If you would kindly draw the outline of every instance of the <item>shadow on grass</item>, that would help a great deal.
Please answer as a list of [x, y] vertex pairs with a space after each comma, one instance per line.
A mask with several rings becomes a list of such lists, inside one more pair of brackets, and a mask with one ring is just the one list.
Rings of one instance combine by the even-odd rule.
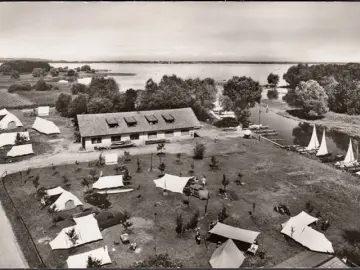
[[303, 110], [299, 109], [294, 109], [290, 110], [285, 111], [292, 116], [296, 117], [300, 119], [309, 120], [317, 120], [322, 119], [325, 117], [323, 116], [318, 116], [310, 115], [306, 114]]
[[342, 235], [344, 239], [345, 240], [350, 244], [354, 245], [357, 244], [359, 245], [360, 243], [360, 230], [348, 230], [348, 229], [343, 231]]

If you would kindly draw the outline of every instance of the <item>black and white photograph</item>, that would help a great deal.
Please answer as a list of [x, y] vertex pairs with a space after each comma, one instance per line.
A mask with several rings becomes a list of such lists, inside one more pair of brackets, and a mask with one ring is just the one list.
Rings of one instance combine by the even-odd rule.
[[0, 268], [145, 268], [356, 268], [360, 266], [360, 15], [360, 2], [222, 1], [114, 1], [10, 2], [0, 2], [0, 252]]

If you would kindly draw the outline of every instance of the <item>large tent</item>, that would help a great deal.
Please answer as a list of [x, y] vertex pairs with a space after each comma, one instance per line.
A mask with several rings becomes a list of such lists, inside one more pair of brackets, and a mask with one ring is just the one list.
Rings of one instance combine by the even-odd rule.
[[[61, 230], [59, 234], [49, 243], [52, 249], [52, 250], [61, 249], [67, 249], [103, 239], [102, 235], [99, 229], [97, 221], [92, 214], [86, 216], [77, 218], [73, 218], [76, 224], [75, 226], [68, 227]], [[75, 234], [79, 237], [75, 243], [72, 242], [67, 234], [75, 228]]]
[[101, 177], [93, 184], [93, 188], [96, 189], [107, 189], [116, 188], [124, 186], [123, 181], [123, 176], [121, 175], [115, 175], [111, 176], [107, 176]]
[[118, 163], [118, 157], [117, 153], [111, 153], [113, 154], [109, 154], [105, 155], [105, 164], [108, 165], [114, 165]]
[[17, 127], [22, 127], [23, 125], [19, 119], [19, 118], [5, 109], [1, 109], [3, 110], [0, 110], [0, 130], [7, 130], [14, 129]]
[[32, 144], [26, 144], [24, 145], [19, 145], [13, 146], [9, 152], [7, 153], [7, 157], [15, 157], [29, 155], [34, 153], [33, 151]]
[[54, 134], [59, 134], [60, 132], [59, 128], [52, 122], [48, 120], [37, 117], [32, 127], [33, 129], [38, 131], [39, 132], [47, 135]]
[[60, 196], [50, 207], [54, 207], [55, 205], [55, 210], [58, 211], [60, 211], [72, 209], [83, 204], [77, 197], [70, 192], [66, 191], [63, 191]]
[[326, 253], [334, 253], [333, 247], [331, 242], [321, 233], [315, 230], [308, 226], [318, 220], [317, 218], [311, 216], [304, 212], [301, 213], [294, 217], [292, 217], [286, 222], [282, 224], [282, 228], [281, 233], [285, 234], [293, 239], [297, 242], [313, 251], [321, 252]]
[[100, 260], [102, 266], [103, 265], [109, 264], [111, 263], [111, 259], [109, 255], [107, 246], [106, 246], [91, 251], [71, 256], [68, 257], [67, 262], [68, 268], [72, 268], [85, 269], [87, 268], [87, 263], [89, 256], [93, 259]]
[[50, 107], [48, 106], [41, 106], [37, 108], [37, 115], [40, 116], [47, 116], [49, 115]]
[[245, 258], [244, 254], [240, 251], [231, 239], [228, 239], [228, 240], [218, 247], [214, 252], [209, 262], [213, 269], [214, 268], [239, 268], [242, 264]]
[[256, 239], [260, 232], [257, 232], [234, 227], [218, 222], [209, 232], [209, 233], [218, 235], [227, 238], [240, 241], [245, 243], [252, 244]]
[[192, 177], [181, 177], [173, 175], [167, 174], [164, 175], [164, 176], [158, 179], [154, 180], [155, 186], [170, 191], [178, 193], [183, 193], [183, 190], [186, 185], [190, 179], [194, 178]]
[[23, 137], [28, 141], [30, 140], [30, 137], [28, 132], [13, 132], [9, 133], [4, 133], [0, 134], [0, 147], [10, 145], [15, 145], [17, 134], [21, 134], [19, 135]]

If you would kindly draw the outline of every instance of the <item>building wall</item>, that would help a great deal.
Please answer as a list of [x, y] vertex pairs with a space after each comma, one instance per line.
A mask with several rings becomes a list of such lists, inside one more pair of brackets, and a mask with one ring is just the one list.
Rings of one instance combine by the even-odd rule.
[[[149, 140], [166, 139], [172, 141], [190, 139], [194, 137], [194, 128], [190, 129], [189, 130], [189, 134], [185, 135], [182, 135], [181, 130], [176, 130], [173, 132], [173, 136], [167, 136], [166, 132], [160, 131], [162, 132], [157, 132], [156, 137], [157, 138], [149, 138], [148, 133], [141, 133], [138, 140], [131, 140], [133, 142], [137, 145], [145, 145], [145, 141]], [[84, 138], [81, 139], [85, 141], [85, 149], [92, 149], [96, 146], [101, 147], [108, 147], [111, 145], [112, 141], [111, 142], [111, 137], [117, 135], [113, 135], [111, 136], [107, 135], [108, 136], [101, 136], [101, 143], [92, 144], [92, 138], [88, 137]], [[130, 140], [130, 139], [130, 134], [119, 134], [120, 137], [121, 135], [121, 141], [126, 141]]]

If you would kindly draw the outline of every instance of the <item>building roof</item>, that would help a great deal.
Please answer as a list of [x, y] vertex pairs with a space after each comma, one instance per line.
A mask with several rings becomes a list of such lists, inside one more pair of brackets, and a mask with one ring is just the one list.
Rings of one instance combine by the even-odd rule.
[[274, 268], [330, 268], [348, 268], [348, 266], [341, 261], [341, 260], [334, 256], [329, 254], [315, 252], [309, 251], [304, 251], [275, 266]]
[[[101, 114], [82, 114], [77, 116], [81, 137], [90, 137], [108, 135], [136, 133], [142, 132], [161, 131], [191, 128], [200, 126], [199, 122], [191, 108], [182, 108], [180, 109], [157, 110], [151, 111], [139, 111]], [[106, 119], [114, 119], [119, 125], [115, 127], [109, 127]], [[158, 120], [155, 124], [148, 121], [145, 116], [149, 116], [150, 114]], [[169, 117], [173, 117], [175, 121], [169, 121]]]

